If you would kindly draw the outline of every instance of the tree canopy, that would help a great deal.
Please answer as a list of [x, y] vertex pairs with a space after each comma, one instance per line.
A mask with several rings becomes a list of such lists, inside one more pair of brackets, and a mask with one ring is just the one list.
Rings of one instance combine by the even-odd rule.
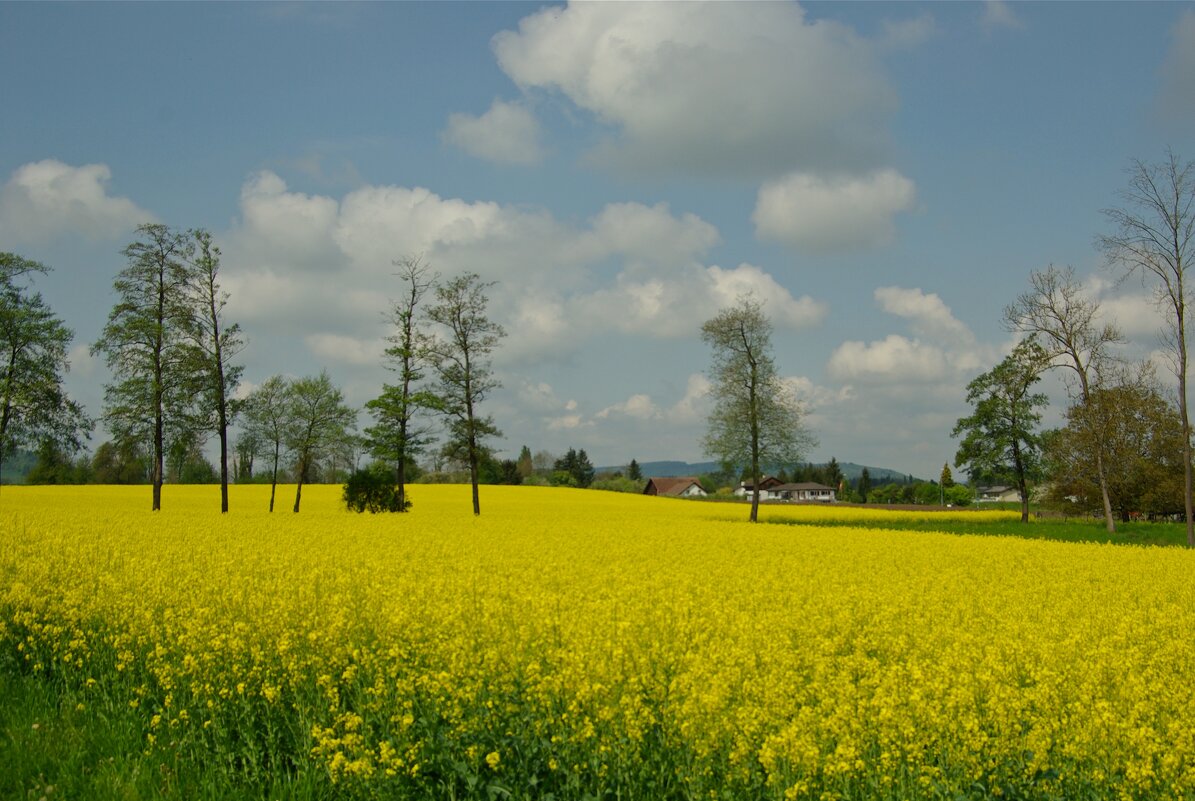
[[[747, 471], [753, 486], [759, 486], [762, 465], [799, 461], [804, 451], [813, 445], [813, 438], [804, 425], [801, 407], [790, 389], [781, 381], [772, 356], [772, 327], [759, 302], [750, 297], [740, 297], [737, 302], [703, 324], [702, 339], [711, 349], [710, 375], [714, 405], [703, 442], [706, 453], [721, 461], [728, 468]], [[757, 522], [759, 492], [753, 494], [749, 520]]]
[[1042, 475], [1041, 439], [1037, 429], [1041, 420], [1040, 409], [1048, 403], [1045, 394], [1030, 391], [1050, 362], [1050, 356], [1032, 337], [1021, 342], [996, 367], [972, 380], [967, 386], [967, 401], [975, 409], [971, 415], [959, 419], [952, 432], [953, 437], [962, 437], [955, 459], [955, 467], [966, 467], [974, 482], [976, 476], [985, 474], [1005, 479], [1017, 487], [1022, 502], [1022, 522], [1028, 521], [1029, 482]]

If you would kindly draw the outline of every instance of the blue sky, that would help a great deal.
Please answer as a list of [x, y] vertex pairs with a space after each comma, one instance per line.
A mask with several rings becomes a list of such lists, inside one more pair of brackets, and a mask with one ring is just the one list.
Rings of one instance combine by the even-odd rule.
[[[98, 415], [106, 369], [87, 354], [112, 305], [111, 285], [138, 222], [210, 229], [221, 245], [230, 316], [245, 328], [246, 390], [275, 373], [305, 375], [326, 368], [355, 405], [376, 396], [384, 379], [382, 314], [398, 290], [390, 260], [419, 252], [446, 276], [470, 270], [496, 282], [491, 311], [510, 333], [494, 362], [504, 386], [486, 406], [504, 432], [499, 451], [585, 449], [600, 465], [664, 459], [702, 460], [707, 358], [699, 324], [744, 291], [762, 297], [774, 321], [777, 364], [805, 403], [818, 446], [811, 454], [935, 477], [956, 450], [948, 431], [966, 410], [964, 385], [1012, 347], [1000, 313], [1047, 264], [1072, 265], [1143, 356], [1155, 348], [1157, 321], [1139, 284], [1116, 284], [1093, 245], [1132, 159], [1195, 158], [1195, 5], [1187, 3], [691, 3], [552, 5], [514, 3], [93, 3], [1, 3], [0, 48], [5, 131], [0, 140], [0, 248], [43, 261], [55, 271], [38, 285], [77, 335], [68, 389]], [[1060, 382], [1050, 382], [1056, 421], [1066, 400]]]

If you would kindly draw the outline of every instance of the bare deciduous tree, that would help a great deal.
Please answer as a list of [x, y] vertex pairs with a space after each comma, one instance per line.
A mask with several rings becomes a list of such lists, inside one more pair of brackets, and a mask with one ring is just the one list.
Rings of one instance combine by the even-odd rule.
[[1119, 268], [1125, 276], [1138, 275], [1153, 289], [1155, 300], [1168, 319], [1161, 338], [1171, 356], [1172, 367], [1178, 382], [1178, 401], [1184, 448], [1185, 515], [1188, 547], [1195, 547], [1195, 512], [1193, 508], [1191, 431], [1187, 393], [1189, 360], [1186, 336], [1188, 302], [1191, 291], [1186, 273], [1195, 247], [1195, 162], [1182, 160], [1171, 150], [1161, 163], [1132, 162], [1129, 171], [1129, 187], [1119, 194], [1123, 205], [1103, 211], [1114, 229], [1113, 233], [1099, 237], [1098, 242], [1111, 264]]
[[[1103, 383], [1105, 371], [1114, 360], [1109, 349], [1125, 340], [1117, 328], [1099, 320], [1099, 303], [1085, 292], [1072, 267], [1062, 269], [1050, 264], [1044, 271], [1034, 271], [1030, 277], [1031, 291], [1022, 294], [1004, 310], [1005, 324], [1010, 330], [1039, 336], [1039, 341], [1054, 366], [1066, 368], [1073, 372], [1074, 381], [1070, 383], [1072, 398], [1085, 405], [1090, 403], [1093, 394]], [[1104, 455], [1098, 451], [1093, 455], [1107, 531], [1115, 532], [1115, 520], [1109, 493]], [[1093, 419], [1089, 416], [1080, 418], [1080, 423]]]

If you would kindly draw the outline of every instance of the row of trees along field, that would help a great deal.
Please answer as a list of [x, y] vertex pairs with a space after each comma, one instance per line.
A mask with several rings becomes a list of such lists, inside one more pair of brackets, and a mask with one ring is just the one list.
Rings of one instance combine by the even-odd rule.
[[[424, 457], [438, 474], [444, 461], [462, 465], [472, 486], [473, 512], [480, 513], [479, 482], [536, 480], [581, 486], [642, 480], [632, 475], [596, 477], [583, 450], [538, 465], [526, 447], [518, 460], [496, 461], [487, 443], [501, 433], [478, 408], [499, 385], [489, 358], [505, 333], [486, 313], [490, 285], [471, 272], [444, 282], [417, 256], [395, 261], [402, 293], [391, 309], [387, 365], [395, 376], [366, 407], [374, 423], [356, 436], [356, 416], [326, 374], [298, 379], [272, 377], [242, 400], [235, 397], [243, 367], [235, 362], [245, 345], [239, 327], [224, 318], [227, 295], [220, 289], [220, 252], [204, 229], [180, 231], [156, 224], [141, 226], [114, 284], [117, 300], [93, 352], [106, 358], [114, 379], [105, 386], [102, 416], [115, 441], [103, 444], [89, 464], [71, 460], [95, 424], [61, 389], [72, 333], [53, 313], [30, 282], [47, 267], [10, 253], [0, 253], [0, 334], [4, 351], [0, 407], [0, 462], [19, 448], [34, 449], [44, 474], [126, 480], [148, 473], [154, 510], [160, 509], [162, 482], [204, 477], [203, 445], [213, 433], [219, 438], [220, 507], [226, 511], [230, 463], [243, 481], [252, 477], [255, 461], [266, 460], [274, 486], [286, 467], [297, 486], [294, 509], [299, 509], [303, 484], [338, 464], [354, 467], [364, 451], [393, 474], [396, 509], [407, 509], [406, 486]], [[1123, 278], [1138, 277], [1150, 288], [1166, 322], [1159, 341], [1178, 384], [1171, 395], [1159, 383], [1152, 363], [1130, 364], [1123, 356], [1124, 336], [1101, 318], [1101, 309], [1070, 268], [1050, 266], [1031, 275], [1030, 288], [1005, 309], [1004, 323], [1023, 338], [1006, 358], [966, 387], [972, 414], [959, 419], [952, 433], [960, 440], [954, 466], [965, 469], [972, 484], [1012, 484], [1020, 492], [1024, 520], [1034, 484], [1057, 503], [1102, 512], [1109, 530], [1133, 512], [1185, 516], [1189, 544], [1195, 547], [1190, 420], [1188, 415], [1187, 274], [1195, 225], [1195, 165], [1169, 152], [1161, 163], [1132, 162], [1120, 205], [1104, 211], [1112, 230], [1097, 240], [1109, 263]], [[702, 445], [725, 466], [724, 472], [758, 484], [765, 465], [798, 464], [813, 442], [798, 404], [780, 378], [772, 354], [770, 322], [756, 299], [746, 296], [701, 325], [701, 337], [710, 347], [713, 408]], [[1063, 370], [1069, 395], [1065, 427], [1039, 431], [1047, 396], [1034, 388], [1048, 370]], [[859, 500], [904, 499], [908, 489], [873, 488], [862, 479], [848, 490]], [[229, 459], [229, 429], [241, 417], [235, 463]], [[937, 488], [942, 501], [949, 486], [945, 476]], [[823, 484], [849, 489], [832, 475]]]
[[[20, 448], [35, 450], [34, 481], [61, 482], [150, 483], [153, 510], [159, 510], [164, 481], [207, 481], [218, 471], [222, 511], [228, 512], [229, 466], [250, 480], [255, 459], [265, 458], [275, 490], [285, 460], [296, 488], [293, 510], [299, 512], [303, 485], [336, 462], [354, 464], [361, 449], [395, 467], [400, 500], [409, 463], [430, 442], [431, 426], [422, 413], [433, 413], [446, 423], [446, 453], [469, 466], [475, 514], [479, 512], [477, 485], [488, 454], [484, 441], [499, 434], [491, 418], [478, 414], [478, 406], [498, 384], [488, 357], [505, 332], [486, 316], [488, 285], [470, 273], [442, 283], [417, 257], [397, 262], [407, 294], [395, 305], [391, 319], [395, 329], [386, 357], [399, 379], [366, 406], [376, 421], [361, 438], [355, 434], [357, 415], [326, 374], [294, 379], [274, 375], [244, 398], [236, 397], [244, 367], [235, 361], [246, 345], [238, 325], [225, 319], [227, 296], [220, 284], [220, 251], [207, 231], [148, 224], [137, 228], [138, 238], [122, 251], [128, 263], [113, 282], [117, 299], [92, 353], [104, 357], [113, 377], [105, 386], [102, 419], [114, 439], [101, 445], [90, 460], [75, 458], [96, 424], [62, 389], [73, 332], [51, 311], [29, 279], [49, 268], [11, 253], [0, 253], [0, 334], [5, 353], [0, 396], [0, 461]], [[217, 468], [211, 468], [201, 451], [212, 434], [220, 440]], [[242, 433], [231, 461], [229, 431], [239, 417]], [[419, 304], [434, 292], [425, 317], [417, 317]]]

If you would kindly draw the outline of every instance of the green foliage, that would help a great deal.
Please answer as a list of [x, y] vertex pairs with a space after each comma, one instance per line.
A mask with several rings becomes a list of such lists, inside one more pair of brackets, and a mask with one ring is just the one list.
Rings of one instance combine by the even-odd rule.
[[414, 478], [410, 471], [415, 459], [432, 442], [432, 429], [426, 418], [428, 412], [441, 411], [445, 407], [438, 395], [421, 386], [430, 354], [429, 340], [417, 323], [417, 311], [424, 297], [435, 285], [436, 277], [419, 256], [408, 256], [394, 262], [403, 288], [403, 295], [393, 308], [389, 317], [395, 331], [388, 339], [390, 346], [386, 351], [388, 366], [397, 376], [397, 382], [384, 384], [382, 394], [367, 403], [366, 407], [375, 420], [375, 425], [365, 429], [366, 446], [375, 458], [394, 465], [400, 510], [406, 483]]
[[974, 492], [969, 486], [953, 483], [945, 488], [945, 499], [947, 504], [953, 506], [968, 506], [972, 504], [974, 500]]
[[0, 462], [20, 446], [39, 447], [49, 440], [59, 450], [76, 453], [89, 433], [93, 424], [80, 405], [66, 396], [62, 384], [69, 366], [67, 357], [74, 334], [52, 311], [39, 294], [23, 284], [29, 276], [49, 271], [44, 265], [10, 253], [0, 253]]
[[1134, 512], [1149, 515], [1181, 514], [1184, 508], [1182, 426], [1176, 410], [1155, 388], [1144, 384], [1131, 383], [1119, 386], [1097, 388], [1090, 392], [1087, 401], [1074, 404], [1066, 412], [1067, 425], [1045, 437], [1047, 465], [1050, 481], [1047, 500], [1056, 506], [1084, 512], [1099, 510], [1102, 505], [1096, 462], [1097, 456], [1102, 456], [1110, 504], [1114, 512], [1127, 520]]
[[[274, 488], [278, 483], [281, 460], [286, 446], [290, 421], [290, 405], [291, 383], [282, 376], [276, 375], [267, 379], [244, 400], [242, 409], [244, 433], [242, 437], [243, 449], [247, 452], [237, 458], [246, 460], [251, 467], [253, 455], [260, 454], [269, 458], [270, 470], [269, 481]], [[269, 505], [270, 512], [274, 509], [275, 495], [272, 489]]]
[[589, 489], [631, 493], [643, 493], [645, 482], [641, 479], [635, 479], [629, 476], [607, 476], [593, 481], [590, 485]]
[[194, 371], [197, 365], [187, 335], [191, 315], [186, 299], [189, 277], [188, 264], [194, 254], [194, 243], [188, 234], [157, 223], [137, 227], [138, 239], [123, 250], [128, 263], [113, 282], [118, 299], [92, 352], [104, 355], [113, 380], [105, 385], [103, 419], [117, 440], [138, 440], [151, 444], [152, 509], [159, 510], [167, 444], [197, 427], [195, 416], [195, 389], [201, 382]]
[[25, 483], [32, 485], [63, 485], [86, 484], [91, 480], [92, 472], [90, 462], [85, 456], [75, 460], [58, 444], [52, 440], [45, 440], [38, 450], [36, 461], [25, 478]]
[[482, 282], [477, 274], [467, 273], [435, 288], [436, 302], [428, 311], [428, 319], [441, 326], [447, 336], [443, 339], [432, 337], [428, 340], [427, 355], [438, 376], [437, 396], [440, 409], [448, 418], [449, 450], [462, 454], [470, 469], [474, 514], [480, 514], [478, 490], [480, 466], [486, 439], [502, 436], [491, 417], [479, 415], [477, 408], [500, 383], [493, 375], [490, 355], [505, 335], [504, 329], [485, 315], [488, 302], [487, 292], [495, 284]]
[[[576, 450], [569, 448], [565, 455], [555, 462], [553, 483], [585, 488], [589, 487], [593, 483], [595, 476], [595, 469], [584, 449]], [[560, 473], [568, 477], [566, 481], [558, 480], [554, 477]]]
[[244, 367], [231, 361], [245, 348], [239, 325], [226, 322], [224, 311], [228, 297], [220, 286], [219, 277], [221, 250], [213, 244], [210, 232], [200, 229], [190, 232], [193, 256], [187, 261], [187, 279], [183, 289], [184, 312], [182, 318], [186, 345], [184, 350], [188, 363], [182, 368], [192, 383], [193, 405], [191, 426], [198, 431], [214, 431], [218, 439], [218, 479], [221, 485], [221, 510], [228, 512], [228, 430], [241, 406], [234, 398]]
[[481, 483], [495, 485], [521, 485], [524, 479], [519, 470], [518, 463], [512, 459], [500, 460], [495, 459], [487, 452], [481, 461], [479, 479]]
[[[702, 325], [702, 338], [712, 349], [710, 373], [714, 403], [703, 444], [706, 452], [728, 467], [749, 471], [752, 485], [759, 484], [763, 465], [798, 462], [802, 452], [813, 445], [813, 438], [803, 424], [800, 404], [781, 380], [772, 356], [772, 327], [759, 302], [749, 297], [741, 297], [734, 306], [725, 309]], [[757, 520], [758, 494], [754, 494], [749, 518]]]
[[91, 464], [93, 482], [100, 484], [114, 484], [121, 485], [147, 483], [150, 478], [150, 465], [149, 458], [135, 441], [125, 440], [118, 442], [107, 441], [101, 444], [93, 456]]
[[318, 376], [300, 378], [290, 383], [286, 391], [284, 437], [288, 449], [296, 461], [296, 493], [293, 511], [300, 511], [302, 485], [311, 480], [318, 461], [330, 455], [336, 445], [348, 438], [356, 423], [356, 411], [345, 404], [340, 390], [333, 385], [326, 371], [322, 371]]
[[959, 419], [952, 433], [953, 437], [962, 437], [955, 459], [956, 466], [968, 468], [974, 484], [977, 474], [986, 473], [1005, 476], [1019, 489], [1022, 499], [1022, 520], [1028, 520], [1028, 483], [1042, 475], [1041, 438], [1036, 430], [1041, 420], [1040, 408], [1047, 404], [1045, 394], [1030, 391], [1050, 364], [1051, 356], [1031, 337], [1017, 344], [1013, 352], [990, 371], [975, 378], [968, 386], [967, 400], [975, 409], [970, 416]]
[[534, 470], [533, 457], [530, 448], [524, 444], [521, 449], [517, 462], [517, 468], [520, 476], [525, 480], [533, 475]]
[[344, 486], [343, 499], [348, 509], [360, 513], [366, 511], [371, 513], [407, 511], [411, 508], [411, 500], [405, 496], [400, 500], [393, 472], [383, 464], [376, 463], [365, 469], [358, 470], [351, 474]]
[[626, 477], [634, 481], [639, 481], [643, 478], [640, 466], [635, 459], [632, 459], [627, 468]]

